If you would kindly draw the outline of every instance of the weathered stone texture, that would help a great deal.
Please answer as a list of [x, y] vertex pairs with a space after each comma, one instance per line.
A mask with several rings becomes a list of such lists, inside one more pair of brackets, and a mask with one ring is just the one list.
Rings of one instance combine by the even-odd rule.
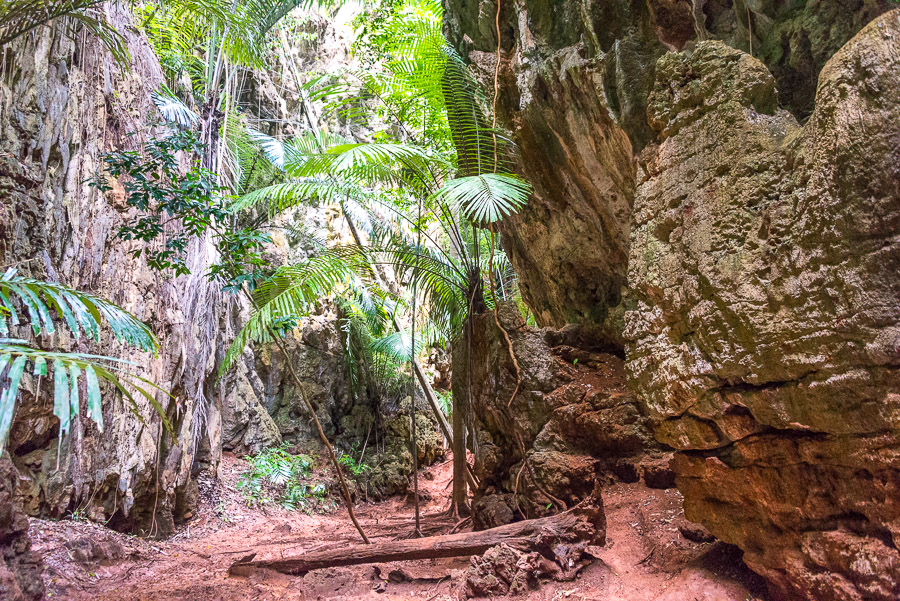
[[[523, 169], [536, 185], [530, 207], [502, 225], [503, 242], [522, 281], [523, 295], [541, 324], [605, 322], [604, 338], [613, 343], [626, 338], [629, 381], [652, 418], [657, 439], [682, 451], [675, 462], [689, 517], [706, 523], [717, 536], [742, 546], [748, 564], [768, 578], [778, 596], [821, 600], [897, 599], [897, 441], [900, 290], [898, 132], [898, 14], [889, 1], [645, 0], [630, 2], [512, 0], [503, 3], [499, 118], [520, 145]], [[491, 90], [497, 40], [493, 27], [496, 2], [447, 0], [446, 32]], [[483, 457], [504, 457], [488, 445]]]
[[671, 54], [660, 60], [648, 118], [664, 140], [641, 156], [646, 169], [636, 194], [629, 282], [637, 306], [626, 314], [630, 381], [657, 421], [658, 440], [683, 451], [674, 462], [688, 517], [705, 524], [717, 537], [743, 547], [747, 564], [766, 576], [780, 596], [820, 600], [889, 600], [900, 596], [900, 505], [900, 439], [896, 433], [900, 410], [900, 92], [900, 10], [877, 19], [827, 63], [821, 74], [814, 112], [805, 128], [785, 111], [775, 111], [774, 81], [761, 62], [717, 42], [702, 42], [691, 55]]
[[[514, 509], [533, 517], [547, 513], [548, 493], [571, 507], [592, 492], [595, 482], [638, 481], [644, 463], [667, 463], [669, 456], [652, 438], [646, 417], [632, 394], [626, 389], [623, 360], [604, 351], [602, 337], [597, 347], [596, 329], [572, 328], [560, 331], [525, 327], [514, 304], [502, 305], [501, 322], [509, 330], [515, 353], [522, 370], [522, 386], [509, 406], [517, 382], [508, 349], [492, 313], [476, 316], [471, 344], [471, 374], [465, 357], [469, 344], [464, 340], [455, 346], [453, 395], [465, 395], [467, 385], [471, 384], [471, 413], [473, 417], [475, 472], [481, 483], [473, 508], [476, 524], [486, 528], [510, 522], [515, 516]], [[528, 458], [528, 466], [522, 468], [523, 450]], [[656, 464], [657, 471], [668, 469]]]
[[37, 554], [31, 551], [31, 542], [28, 536], [29, 520], [15, 501], [15, 491], [18, 478], [17, 471], [5, 457], [0, 462], [0, 597], [5, 601], [38, 601], [44, 598], [44, 587], [41, 577], [43, 567]]
[[179, 498], [186, 494], [196, 454], [194, 443], [205, 435], [206, 379], [213, 369], [218, 324], [215, 312], [223, 303], [217, 286], [205, 279], [204, 272], [212, 259], [209, 246], [200, 240], [191, 247], [188, 261], [194, 275], [173, 279], [152, 272], [143, 260], [128, 256], [130, 245], [115, 238], [124, 217], [121, 194], [100, 195], [85, 183], [99, 169], [101, 152], [134, 146], [153, 130], [147, 119], [156, 113], [150, 94], [163, 81], [160, 66], [150, 47], [129, 24], [129, 17], [119, 6], [106, 8], [115, 26], [124, 33], [133, 60], [129, 69], [120, 69], [90, 36], [76, 43], [58, 26], [39, 28], [16, 41], [7, 51], [17, 58], [6, 63], [0, 92], [0, 258], [3, 264], [19, 263], [21, 273], [53, 280], [109, 298], [150, 325], [163, 344], [159, 357], [130, 350], [106, 338], [101, 346], [75, 342], [58, 335], [54, 343], [66, 348], [126, 357], [136, 363], [134, 371], [173, 394], [157, 396], [173, 422], [181, 444], [173, 445], [170, 436], [160, 436], [160, 421], [146, 403], [141, 407], [147, 426], [135, 419], [121, 400], [110, 396], [104, 404], [106, 430], [101, 434], [88, 419], [76, 420], [72, 436], [58, 444], [46, 383], [39, 399], [34, 401], [35, 382], [27, 381], [8, 449], [23, 478], [19, 491], [28, 513], [61, 517], [78, 506], [94, 519], [107, 520], [118, 528], [171, 533]]
[[[608, 338], [617, 341], [622, 325], [609, 311], [622, 302], [627, 273], [632, 206], [636, 184], [635, 154], [657, 137], [647, 123], [647, 102], [654, 80], [657, 59], [668, 50], [691, 49], [699, 40], [718, 39], [761, 58], [774, 74], [784, 105], [800, 119], [810, 115], [817, 74], [828, 59], [870, 20], [894, 6], [890, 0], [821, 0], [814, 2], [778, 2], [766, 0], [508, 0], [501, 3], [501, 61], [498, 117], [518, 144], [522, 169], [536, 190], [524, 211], [500, 223], [504, 246], [520, 278], [523, 295], [541, 325], [560, 327], [575, 322], [609, 323]], [[495, 0], [446, 0], [445, 32], [492, 93], [497, 47]]]

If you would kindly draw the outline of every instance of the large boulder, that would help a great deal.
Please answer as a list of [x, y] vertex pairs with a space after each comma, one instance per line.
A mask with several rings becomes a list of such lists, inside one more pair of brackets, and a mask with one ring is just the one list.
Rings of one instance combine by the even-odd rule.
[[803, 128], [788, 112], [776, 110], [775, 80], [760, 61], [718, 42], [703, 42], [690, 54], [669, 54], [659, 61], [648, 115], [662, 142], [642, 153], [643, 178], [636, 192], [629, 281], [636, 305], [626, 316], [630, 381], [653, 416], [658, 440], [681, 451], [673, 462], [688, 518], [704, 523], [716, 537], [742, 547], [746, 563], [766, 577], [779, 597], [828, 601], [885, 601], [900, 597], [900, 437], [897, 426], [900, 409], [900, 161], [900, 10], [875, 20], [826, 64], [820, 76], [814, 113]]

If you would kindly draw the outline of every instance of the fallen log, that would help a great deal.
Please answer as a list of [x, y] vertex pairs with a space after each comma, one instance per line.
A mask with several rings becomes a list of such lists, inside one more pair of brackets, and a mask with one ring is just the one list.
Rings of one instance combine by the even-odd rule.
[[266, 569], [292, 575], [303, 575], [316, 569], [365, 564], [480, 555], [492, 547], [503, 544], [523, 552], [536, 552], [555, 562], [563, 569], [568, 569], [580, 560], [588, 546], [601, 546], [605, 544], [606, 523], [601, 494], [596, 490], [593, 495], [572, 509], [554, 516], [518, 522], [482, 531], [396, 541], [380, 542], [367, 545], [352, 545], [299, 555], [256, 560], [254, 556], [233, 563], [229, 570], [230, 576], [247, 576], [257, 569]]

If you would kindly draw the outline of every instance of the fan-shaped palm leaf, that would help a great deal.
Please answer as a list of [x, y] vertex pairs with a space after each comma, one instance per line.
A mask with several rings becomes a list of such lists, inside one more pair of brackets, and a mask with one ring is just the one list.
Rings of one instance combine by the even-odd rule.
[[526, 204], [532, 188], [529, 183], [517, 176], [498, 173], [484, 173], [482, 174], [449, 180], [436, 192], [436, 196], [460, 208], [465, 216], [474, 223], [493, 223], [511, 214], [517, 213]]
[[152, 95], [153, 100], [165, 121], [176, 125], [183, 128], [189, 128], [198, 124], [200, 119], [198, 114], [192, 110], [170, 90], [164, 86], [159, 92], [154, 92]]

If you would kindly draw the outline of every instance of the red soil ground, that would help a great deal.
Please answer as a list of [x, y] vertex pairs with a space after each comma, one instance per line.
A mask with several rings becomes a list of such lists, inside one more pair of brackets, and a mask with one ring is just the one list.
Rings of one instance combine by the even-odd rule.
[[[342, 507], [325, 515], [310, 515], [273, 508], [247, 508], [235, 485], [246, 464], [237, 458], [225, 457], [217, 485], [207, 484], [198, 514], [177, 535], [165, 541], [151, 541], [117, 533], [95, 524], [75, 521], [32, 520], [31, 531], [35, 549], [44, 556], [49, 599], [108, 601], [210, 601], [389, 600], [444, 601], [462, 598], [462, 585], [469, 558], [420, 561], [321, 570], [299, 578], [270, 573], [246, 578], [230, 578], [226, 572], [232, 562], [251, 553], [266, 556], [311, 551], [331, 545], [359, 542]], [[604, 490], [608, 527], [607, 542], [601, 560], [586, 568], [575, 582], [550, 582], [516, 599], [588, 601], [765, 601], [764, 586], [740, 561], [740, 553], [719, 542], [692, 542], [681, 533], [692, 528], [682, 515], [680, 494], [675, 490], [653, 490], [638, 484], [617, 484]], [[360, 504], [356, 510], [362, 525], [372, 540], [400, 539], [411, 535], [413, 506], [400, 498], [376, 504]], [[445, 534], [455, 524], [443, 515], [449, 505], [450, 462], [429, 467], [429, 479], [420, 478], [420, 485], [431, 499], [422, 507], [425, 534]]]

